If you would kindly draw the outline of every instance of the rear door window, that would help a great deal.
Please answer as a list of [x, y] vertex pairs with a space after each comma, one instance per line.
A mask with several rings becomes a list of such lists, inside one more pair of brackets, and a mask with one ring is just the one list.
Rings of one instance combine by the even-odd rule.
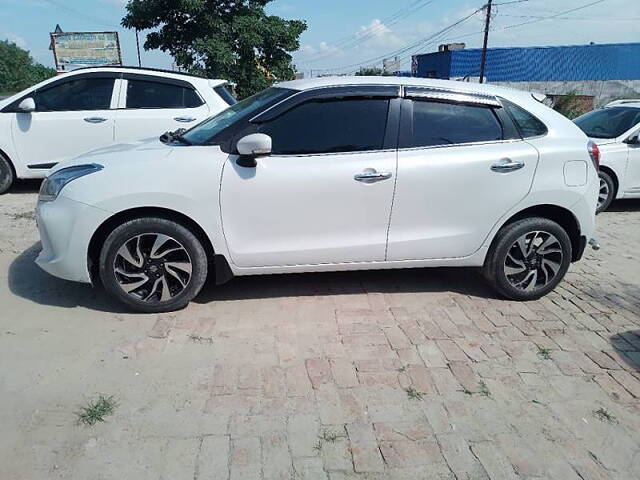
[[201, 106], [204, 102], [193, 88], [161, 82], [132, 79], [128, 79], [127, 92], [126, 108], [133, 109], [155, 109], [162, 108], [166, 109], [187, 108], [195, 108]]
[[425, 147], [496, 141], [504, 139], [502, 125], [492, 108], [483, 106], [418, 100], [413, 100], [413, 134], [408, 136], [407, 143], [403, 148]]

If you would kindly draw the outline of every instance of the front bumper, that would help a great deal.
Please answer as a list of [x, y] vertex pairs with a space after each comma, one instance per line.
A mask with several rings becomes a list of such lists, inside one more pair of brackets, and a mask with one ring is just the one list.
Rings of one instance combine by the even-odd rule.
[[42, 245], [42, 249], [36, 260], [36, 264], [51, 275], [67, 280], [85, 283], [91, 283], [87, 259], [89, 243], [93, 234], [102, 223], [111, 216], [110, 212], [60, 196], [54, 202], [38, 202], [36, 209], [36, 218]]

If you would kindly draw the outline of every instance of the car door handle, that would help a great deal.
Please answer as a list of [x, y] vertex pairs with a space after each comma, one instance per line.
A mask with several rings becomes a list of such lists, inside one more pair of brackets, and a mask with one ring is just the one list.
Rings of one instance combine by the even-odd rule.
[[101, 117], [88, 117], [84, 118], [84, 121], [90, 123], [101, 123], [107, 121], [107, 118]]
[[512, 161], [511, 159], [505, 158], [496, 163], [491, 166], [491, 170], [495, 172], [504, 173], [515, 171], [520, 169], [524, 167], [526, 163], [519, 161]]
[[359, 182], [368, 183], [373, 183], [391, 178], [392, 174], [391, 172], [378, 172], [372, 169], [363, 172], [359, 174], [354, 175], [354, 179]]
[[196, 120], [196, 118], [194, 117], [174, 117], [174, 120], [178, 122], [184, 123], [188, 123]]

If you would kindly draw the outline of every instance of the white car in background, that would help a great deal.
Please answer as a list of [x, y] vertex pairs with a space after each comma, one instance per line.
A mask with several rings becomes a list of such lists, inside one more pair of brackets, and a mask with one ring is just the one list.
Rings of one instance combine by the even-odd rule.
[[95, 151], [57, 166], [43, 182], [36, 211], [42, 246], [36, 264], [55, 276], [74, 281], [101, 283], [112, 296], [133, 310], [148, 312], [169, 311], [183, 307], [199, 293], [209, 272], [221, 284], [234, 276], [299, 272], [447, 266], [481, 267], [486, 279], [501, 294], [511, 299], [532, 300], [548, 293], [562, 280], [571, 262], [579, 260], [593, 233], [598, 190], [597, 155], [585, 134], [570, 121], [524, 92], [487, 85], [411, 78], [367, 77], [338, 77], [284, 82], [242, 101], [185, 132]]
[[640, 99], [630, 99], [611, 102], [603, 108], [592, 111], [574, 120], [577, 125], [591, 138], [596, 142], [601, 153], [600, 172], [600, 189], [597, 209], [597, 213], [606, 210], [614, 199], [625, 199], [640, 198]]
[[0, 102], [0, 193], [6, 192], [16, 178], [43, 178], [49, 169], [61, 161], [72, 158], [86, 151], [119, 143], [124, 143], [150, 137], [156, 137], [168, 130], [188, 128], [235, 103], [234, 98], [226, 88], [226, 80], [213, 80], [167, 71], [129, 67], [96, 67], [80, 69], [49, 79]]

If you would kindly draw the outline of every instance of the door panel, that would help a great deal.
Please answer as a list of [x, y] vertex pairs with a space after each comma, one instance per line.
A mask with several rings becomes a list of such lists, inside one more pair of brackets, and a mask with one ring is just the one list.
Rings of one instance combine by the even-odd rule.
[[[237, 156], [230, 156], [224, 168], [220, 197], [224, 233], [233, 262], [240, 267], [275, 266], [351, 262], [384, 261], [388, 223], [393, 194], [397, 152], [393, 151], [297, 156], [273, 156], [257, 159], [257, 168], [247, 168], [236, 165]], [[385, 175], [373, 183], [354, 179], [356, 175], [374, 171]]]
[[[399, 151], [397, 182], [389, 233], [388, 260], [430, 259], [460, 257], [471, 255], [479, 248], [496, 222], [529, 192], [538, 160], [537, 149], [523, 141], [493, 143], [405, 150]], [[520, 169], [500, 168], [507, 163], [524, 164]]]
[[91, 110], [90, 111], [50, 112], [15, 113], [12, 128], [13, 139], [20, 159], [25, 165], [56, 163], [75, 157], [87, 151], [110, 145], [113, 141], [114, 129], [114, 110]]
[[636, 144], [630, 144], [628, 147], [628, 156], [627, 169], [625, 177], [625, 187], [627, 196], [631, 196], [635, 197], [640, 196], [640, 145]]
[[114, 112], [111, 108], [114, 95], [115, 74], [105, 73], [93, 74], [64, 77], [32, 93], [36, 106], [36, 111], [29, 113], [13, 113], [12, 128], [12, 135], [15, 147], [21, 162], [27, 165], [51, 164], [75, 157], [86, 151], [110, 145], [114, 137]]
[[124, 143], [151, 137], [158, 137], [167, 131], [171, 131], [181, 128], [190, 128], [209, 116], [209, 108], [192, 89], [179, 84], [165, 84], [154, 80], [151, 76], [151, 80], [142, 80], [126, 79], [122, 80], [121, 107], [117, 112], [115, 138], [117, 143]]
[[182, 128], [190, 128], [205, 119], [209, 116], [209, 109], [204, 105], [194, 109], [129, 109], [117, 111], [116, 122], [115, 137], [116, 143], [125, 143], [135, 141], [146, 138], [157, 137], [168, 131], [172, 131]]

